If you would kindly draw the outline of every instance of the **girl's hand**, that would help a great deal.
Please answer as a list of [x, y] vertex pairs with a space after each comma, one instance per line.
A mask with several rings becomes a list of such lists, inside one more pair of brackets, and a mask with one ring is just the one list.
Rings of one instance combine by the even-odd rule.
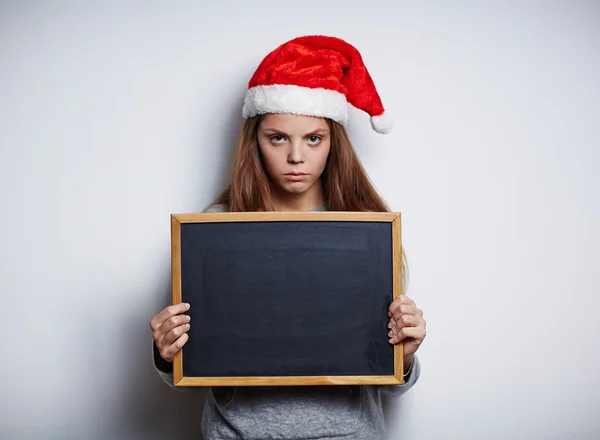
[[397, 344], [404, 341], [404, 357], [409, 358], [413, 356], [426, 336], [426, 323], [422, 312], [411, 299], [404, 295], [401, 295], [393, 301], [389, 308], [388, 313], [390, 320], [388, 327], [390, 330], [388, 334], [391, 344]]
[[151, 319], [150, 324], [153, 337], [162, 358], [167, 361], [171, 362], [187, 341], [189, 337], [187, 333], [190, 327], [189, 322], [191, 317], [181, 314], [189, 310], [189, 305], [184, 303], [168, 306]]

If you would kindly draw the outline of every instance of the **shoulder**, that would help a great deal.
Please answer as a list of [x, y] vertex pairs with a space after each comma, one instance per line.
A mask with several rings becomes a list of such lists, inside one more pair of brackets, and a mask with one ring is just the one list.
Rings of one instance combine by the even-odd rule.
[[203, 210], [204, 213], [226, 212], [228, 211], [228, 207], [224, 204], [212, 204]]

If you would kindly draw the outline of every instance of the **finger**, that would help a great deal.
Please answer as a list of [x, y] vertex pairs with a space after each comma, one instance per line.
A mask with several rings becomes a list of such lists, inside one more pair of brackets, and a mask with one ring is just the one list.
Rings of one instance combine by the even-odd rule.
[[185, 333], [189, 331], [190, 327], [190, 323], [184, 323], [174, 327], [170, 329], [165, 333], [163, 335], [159, 342], [159, 346], [168, 346], [172, 344]]
[[157, 331], [159, 333], [163, 336], [171, 330], [176, 327], [190, 322], [190, 315], [176, 315], [169, 318], [161, 324]]
[[392, 327], [398, 331], [402, 328], [407, 327], [416, 327], [420, 325], [421, 323], [421, 318], [417, 316], [411, 315], [402, 315], [402, 317], [397, 321], [396, 326]]
[[418, 327], [404, 327], [394, 336], [390, 338], [390, 343], [395, 344], [403, 341], [407, 339], [412, 339], [415, 343], [420, 344], [423, 339], [424, 339], [425, 335], [425, 329], [420, 326]]
[[401, 329], [407, 327], [415, 327], [424, 326], [424, 320], [417, 316], [409, 315], [403, 315], [400, 320], [395, 323], [391, 328], [388, 334], [389, 337], [393, 337], [398, 335]]
[[185, 333], [179, 337], [176, 341], [160, 351], [161, 357], [167, 361], [171, 362], [177, 354], [182, 348], [189, 339], [189, 334]]
[[420, 315], [419, 310], [416, 306], [403, 304], [397, 308], [393, 314], [393, 317], [396, 322], [400, 321], [402, 316], [409, 315], [415, 316], [419, 316]]
[[173, 316], [186, 312], [190, 307], [188, 303], [179, 303], [167, 307], [164, 309], [151, 319], [150, 326], [154, 332], [161, 326], [164, 321]]
[[410, 298], [405, 295], [400, 295], [392, 302], [388, 310], [388, 316], [389, 316], [393, 315], [397, 308], [404, 304], [405, 305], [407, 305], [414, 306], [415, 304]]
[[393, 300], [388, 309], [388, 314], [389, 316], [393, 315], [394, 311], [402, 304], [402, 296], [400, 296]]

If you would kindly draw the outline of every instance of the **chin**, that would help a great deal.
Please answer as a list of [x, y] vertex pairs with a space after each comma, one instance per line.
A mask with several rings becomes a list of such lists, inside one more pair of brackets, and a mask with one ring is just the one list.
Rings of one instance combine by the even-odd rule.
[[307, 191], [308, 189], [308, 187], [302, 186], [304, 187], [299, 187], [289, 186], [283, 188], [285, 192], [292, 194], [301, 194]]
[[292, 194], [301, 194], [305, 192], [312, 187], [312, 183], [308, 184], [305, 182], [285, 182], [281, 185], [281, 189], [285, 192]]

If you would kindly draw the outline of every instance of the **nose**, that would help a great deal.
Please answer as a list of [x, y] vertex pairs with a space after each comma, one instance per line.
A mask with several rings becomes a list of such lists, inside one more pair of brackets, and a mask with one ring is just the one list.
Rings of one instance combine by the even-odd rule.
[[291, 143], [290, 150], [288, 156], [288, 163], [295, 164], [304, 163], [302, 140], [296, 140]]

